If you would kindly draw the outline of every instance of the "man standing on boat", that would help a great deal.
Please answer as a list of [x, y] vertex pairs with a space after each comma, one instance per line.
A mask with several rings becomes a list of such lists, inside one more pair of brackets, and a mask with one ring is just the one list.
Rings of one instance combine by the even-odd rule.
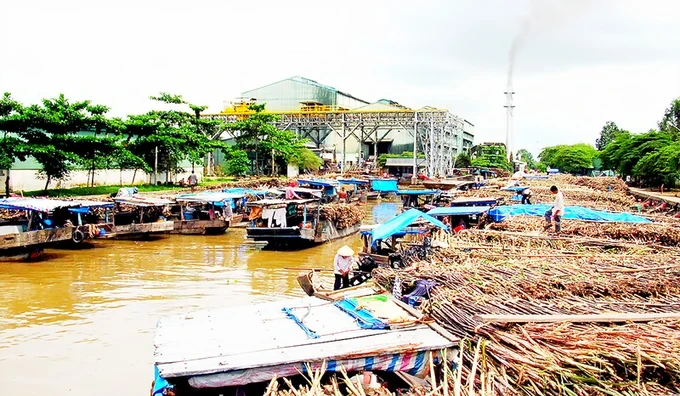
[[557, 187], [553, 185], [550, 189], [551, 193], [555, 194], [555, 200], [554, 204], [552, 208], [545, 212], [544, 217], [546, 221], [546, 225], [543, 227], [547, 231], [551, 226], [551, 219], [554, 218], [555, 220], [555, 233], [560, 233], [561, 227], [561, 218], [564, 214], [564, 198], [563, 194]]
[[353, 256], [354, 252], [349, 246], [345, 245], [338, 250], [334, 260], [334, 273], [335, 277], [334, 290], [337, 290], [349, 287], [349, 273], [354, 262]]
[[294, 187], [296, 186], [296, 182], [295, 181], [291, 181], [285, 191], [285, 196], [286, 200], [301, 199], [296, 193], [295, 194]]

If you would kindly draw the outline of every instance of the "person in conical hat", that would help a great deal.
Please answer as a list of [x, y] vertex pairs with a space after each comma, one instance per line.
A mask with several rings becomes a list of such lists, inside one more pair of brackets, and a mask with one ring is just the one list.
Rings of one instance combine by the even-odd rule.
[[338, 250], [334, 260], [334, 273], [335, 277], [334, 290], [337, 290], [349, 287], [349, 273], [354, 262], [354, 257], [353, 259], [354, 252], [352, 248], [346, 245], [338, 249]]

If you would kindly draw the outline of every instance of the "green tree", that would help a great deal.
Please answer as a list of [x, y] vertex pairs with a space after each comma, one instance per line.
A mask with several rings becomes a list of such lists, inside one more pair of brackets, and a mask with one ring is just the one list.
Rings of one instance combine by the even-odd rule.
[[637, 162], [632, 171], [634, 176], [643, 180], [648, 184], [655, 186], [663, 184], [673, 187], [680, 178], [680, 142], [674, 142], [657, 150], [648, 153]]
[[673, 100], [669, 106], [665, 111], [661, 121], [660, 120], [658, 124], [659, 130], [671, 133], [676, 140], [680, 134], [680, 98], [678, 98]]
[[12, 98], [10, 93], [5, 93], [0, 100], [0, 133], [2, 133], [0, 141], [0, 169], [6, 170], [5, 191], [6, 195], [9, 196], [10, 190], [10, 171], [13, 165], [17, 160], [24, 161], [30, 151], [30, 148], [23, 138], [22, 133], [25, 129], [25, 119], [23, 115], [23, 108], [22, 104]]
[[500, 143], [495, 144], [484, 144], [476, 146], [472, 148], [472, 158], [471, 165], [474, 167], [479, 167], [500, 168], [509, 171], [513, 170], [512, 164], [508, 161], [505, 145]]
[[248, 157], [248, 153], [233, 146], [223, 149], [224, 155], [226, 160], [225, 165], [225, 170], [228, 175], [235, 176], [242, 176], [248, 173], [250, 166], [250, 162]]
[[254, 153], [255, 159], [255, 174], [261, 174], [261, 159], [270, 163], [272, 176], [275, 174], [276, 164], [283, 165], [289, 163], [300, 164], [302, 168], [311, 169], [317, 168], [322, 164], [322, 160], [305, 147], [307, 140], [299, 138], [294, 132], [287, 130], [279, 130], [273, 123], [279, 120], [279, 116], [264, 112], [265, 104], [255, 104], [248, 107], [256, 113], [251, 114], [245, 119], [227, 126], [228, 130], [234, 131], [236, 144], [239, 149], [248, 152]]
[[614, 140], [615, 136], [621, 132], [617, 125], [612, 121], [607, 121], [603, 127], [599, 137], [596, 141], [596, 149], [601, 152], [606, 146], [610, 142]]
[[622, 176], [634, 175], [633, 169], [640, 160], [647, 155], [673, 143], [672, 134], [665, 132], [650, 131], [643, 134], [631, 134], [628, 132], [618, 134], [612, 142], [610, 142], [600, 154], [603, 167], [607, 169], [612, 169]]
[[81, 159], [78, 154], [82, 148], [76, 133], [88, 129], [92, 106], [89, 101], [81, 101], [71, 102], [62, 94], [56, 98], [43, 99], [41, 103], [24, 108], [23, 115], [27, 130], [22, 134], [31, 148], [31, 155], [43, 168], [37, 173], [46, 179], [45, 190], [49, 187], [51, 180], [65, 180]]
[[[198, 113], [205, 107], [193, 105], [185, 101], [181, 96], [162, 93], [158, 97], [149, 97], [167, 107], [173, 107], [169, 110], [154, 110], [145, 114], [129, 116], [125, 124], [125, 128], [129, 143], [127, 147], [130, 152], [144, 161], [146, 169], [152, 169], [156, 172], [176, 173], [181, 171], [181, 162], [189, 161], [193, 164], [201, 162], [206, 155], [216, 149], [226, 147], [221, 141], [213, 140], [213, 136], [220, 127], [220, 122], [214, 120], [202, 119]], [[176, 109], [181, 106], [192, 110]]]
[[520, 149], [517, 153], [517, 156], [519, 160], [525, 162], [528, 169], [534, 169], [536, 166], [536, 161], [535, 161], [533, 156], [528, 150], [524, 149]]
[[472, 159], [471, 159], [470, 155], [466, 152], [460, 152], [462, 153], [458, 154], [455, 160], [455, 167], [459, 168], [463, 168], [470, 167]]
[[544, 148], [539, 157], [542, 163], [553, 168], [556, 168], [563, 172], [570, 173], [575, 173], [587, 168], [593, 167], [593, 159], [597, 157], [597, 151], [592, 145], [582, 143], [571, 145], [562, 145]]
[[323, 160], [311, 150], [305, 147], [297, 151], [290, 158], [289, 163], [293, 165], [297, 165], [301, 170], [318, 170], [323, 164]]

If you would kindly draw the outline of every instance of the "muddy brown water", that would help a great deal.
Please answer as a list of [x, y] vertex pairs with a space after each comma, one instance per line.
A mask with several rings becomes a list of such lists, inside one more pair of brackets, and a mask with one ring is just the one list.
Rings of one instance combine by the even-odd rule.
[[[93, 248], [80, 250], [47, 250], [42, 261], [35, 263], [0, 263], [0, 392], [4, 395], [148, 395], [153, 375], [153, 333], [156, 322], [162, 316], [271, 300], [284, 296], [304, 296], [295, 279], [299, 272], [285, 268], [331, 268], [335, 251], [346, 243], [358, 251], [362, 245], [358, 234], [336, 241], [301, 251], [273, 252], [248, 243], [244, 229], [231, 229], [223, 236], [193, 236], [171, 235], [148, 241], [97, 241]], [[364, 224], [383, 222], [397, 211], [396, 203], [367, 204]]]

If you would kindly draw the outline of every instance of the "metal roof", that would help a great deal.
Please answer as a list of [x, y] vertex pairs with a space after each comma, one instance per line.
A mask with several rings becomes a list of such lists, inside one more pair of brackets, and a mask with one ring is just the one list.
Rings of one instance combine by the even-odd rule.
[[[385, 166], [390, 167], [412, 167], [414, 164], [413, 158], [387, 158]], [[424, 158], [418, 158], [417, 163], [418, 167], [426, 167], [426, 162]]]
[[369, 104], [370, 102], [360, 99], [352, 95], [342, 91], [330, 86], [321, 84], [314, 80], [307, 78], [299, 76], [295, 76], [281, 80], [262, 86], [242, 92], [242, 97], [251, 97], [248, 93], [278, 84], [285, 81], [292, 81], [308, 85], [313, 86], [339, 94], [356, 100], [365, 104]]

